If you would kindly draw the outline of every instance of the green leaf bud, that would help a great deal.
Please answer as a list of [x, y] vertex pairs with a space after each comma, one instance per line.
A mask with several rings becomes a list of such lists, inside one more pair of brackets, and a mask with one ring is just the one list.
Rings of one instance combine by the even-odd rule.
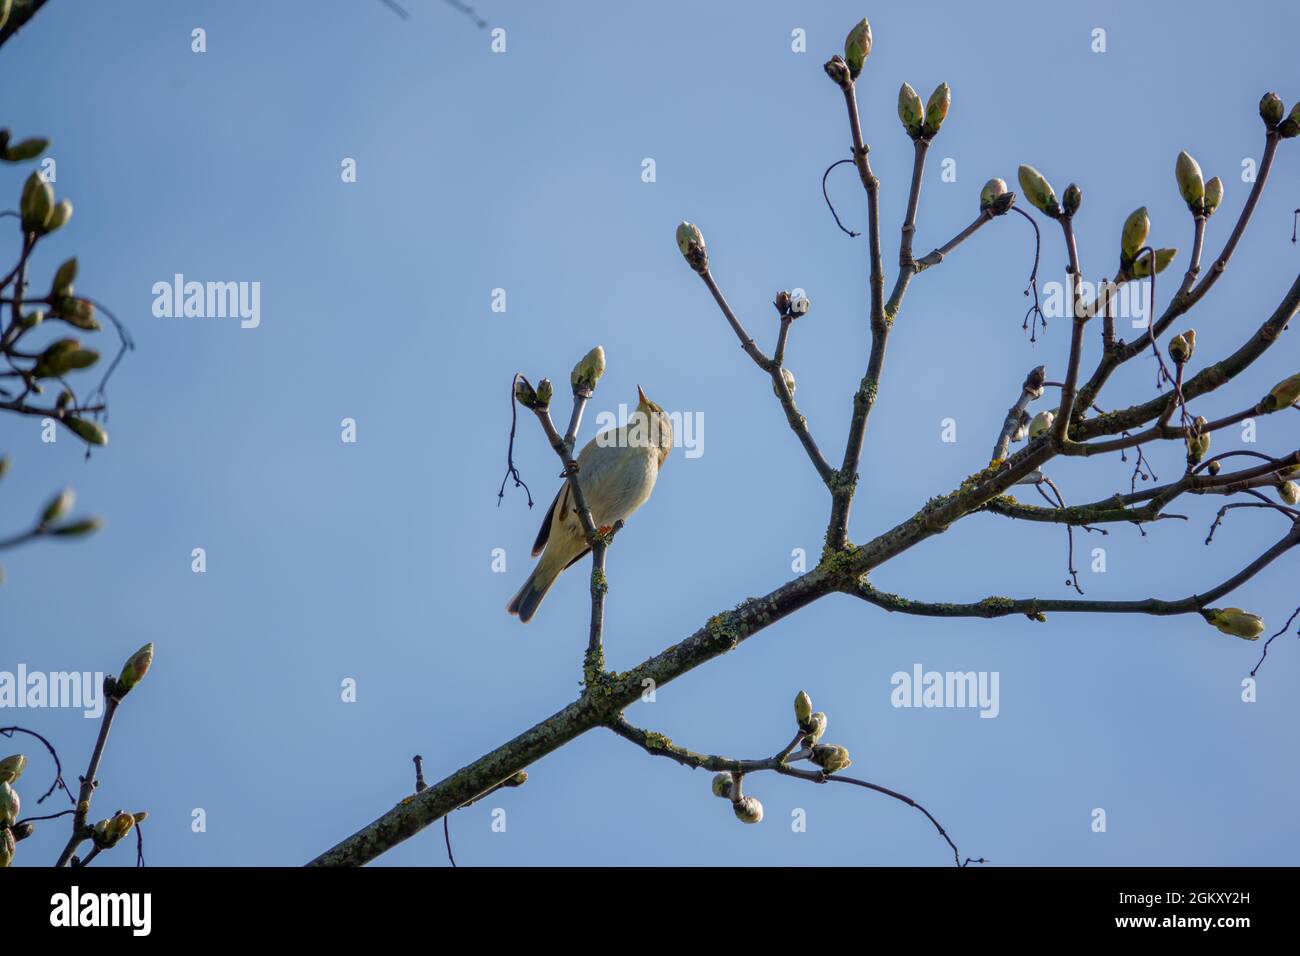
[[605, 372], [606, 366], [605, 354], [602, 346], [598, 345], [586, 354], [575, 366], [571, 374], [571, 385], [574, 390], [583, 389], [589, 389], [594, 390], [598, 382]]
[[43, 512], [40, 521], [41, 526], [46, 526], [62, 519], [71, 510], [75, 503], [75, 494], [71, 488], [66, 488], [49, 502]]
[[1188, 206], [1193, 212], [1201, 211], [1205, 188], [1201, 170], [1196, 160], [1185, 151], [1181, 151], [1178, 156], [1176, 162], [1176, 178], [1181, 195]]
[[1018, 172], [1019, 181], [1023, 192], [1030, 203], [1051, 218], [1058, 218], [1062, 213], [1056, 196], [1050, 184], [1034, 167], [1027, 165], [1020, 165]]
[[851, 79], [857, 79], [870, 53], [872, 45], [872, 32], [868, 21], [864, 18], [854, 26], [846, 37], [844, 47], [844, 60], [848, 67]]
[[951, 103], [951, 89], [945, 81], [934, 90], [926, 104], [925, 120], [922, 132], [928, 138], [932, 137], [937, 134], [948, 113]]
[[825, 774], [830, 774], [848, 767], [852, 763], [848, 750], [842, 746], [817, 744], [812, 749], [811, 761], [821, 768]]
[[908, 83], [904, 82], [901, 87], [898, 96], [898, 113], [900, 120], [909, 136], [915, 139], [921, 135], [924, 118], [925, 108], [918, 94]]
[[86, 442], [95, 445], [108, 445], [108, 434], [98, 423], [85, 419], [74, 417], [67, 417], [62, 420], [67, 427]]
[[1249, 640], [1256, 640], [1265, 629], [1265, 622], [1258, 615], [1233, 607], [1219, 609], [1211, 608], [1201, 612], [1207, 621], [1223, 633]]
[[117, 687], [119, 696], [123, 696], [132, 689], [144, 678], [151, 666], [154, 654], [154, 645], [151, 641], [142, 647], [127, 660], [117, 680]]
[[1140, 207], [1128, 216], [1122, 228], [1121, 241], [1121, 249], [1123, 262], [1131, 262], [1140, 250], [1146, 245], [1151, 223], [1146, 207]]
[[13, 784], [20, 778], [27, 765], [27, 757], [22, 754], [15, 754], [0, 760], [0, 782]]

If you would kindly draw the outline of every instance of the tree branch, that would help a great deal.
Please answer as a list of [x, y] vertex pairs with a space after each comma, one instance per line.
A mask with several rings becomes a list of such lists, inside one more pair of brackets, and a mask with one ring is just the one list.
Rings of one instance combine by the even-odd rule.
[[994, 618], [1021, 613], [1040, 620], [1045, 612], [1145, 614], [1159, 616], [1199, 613], [1209, 604], [1239, 587], [1283, 554], [1300, 543], [1300, 523], [1294, 523], [1288, 534], [1243, 569], [1210, 590], [1175, 600], [1149, 599], [1121, 601], [1066, 599], [989, 597], [973, 603], [918, 602], [878, 590], [863, 579], [854, 588], [846, 588], [844, 592], [887, 610], [930, 617], [971, 617]]

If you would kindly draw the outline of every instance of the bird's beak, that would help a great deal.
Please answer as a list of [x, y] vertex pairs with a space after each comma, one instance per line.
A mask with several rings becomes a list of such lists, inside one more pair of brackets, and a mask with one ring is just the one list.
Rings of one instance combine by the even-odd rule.
[[639, 404], [646, 404], [648, 401], [647, 397], [642, 389], [640, 385], [637, 385], [639, 400]]

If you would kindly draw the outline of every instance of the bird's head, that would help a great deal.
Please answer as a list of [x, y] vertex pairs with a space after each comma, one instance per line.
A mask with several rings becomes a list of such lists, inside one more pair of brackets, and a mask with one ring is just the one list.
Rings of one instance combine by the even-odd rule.
[[638, 398], [637, 413], [643, 416], [647, 424], [650, 443], [659, 448], [659, 463], [662, 464], [673, 444], [673, 432], [670, 419], [661, 406], [649, 399], [638, 384]]

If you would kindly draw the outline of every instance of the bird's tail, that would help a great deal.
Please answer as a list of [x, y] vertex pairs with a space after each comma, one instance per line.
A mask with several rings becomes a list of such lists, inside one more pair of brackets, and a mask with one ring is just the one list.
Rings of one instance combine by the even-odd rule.
[[543, 558], [507, 606], [508, 613], [518, 616], [521, 622], [526, 623], [532, 618], [541, 602], [555, 582], [563, 568], [555, 568]]

